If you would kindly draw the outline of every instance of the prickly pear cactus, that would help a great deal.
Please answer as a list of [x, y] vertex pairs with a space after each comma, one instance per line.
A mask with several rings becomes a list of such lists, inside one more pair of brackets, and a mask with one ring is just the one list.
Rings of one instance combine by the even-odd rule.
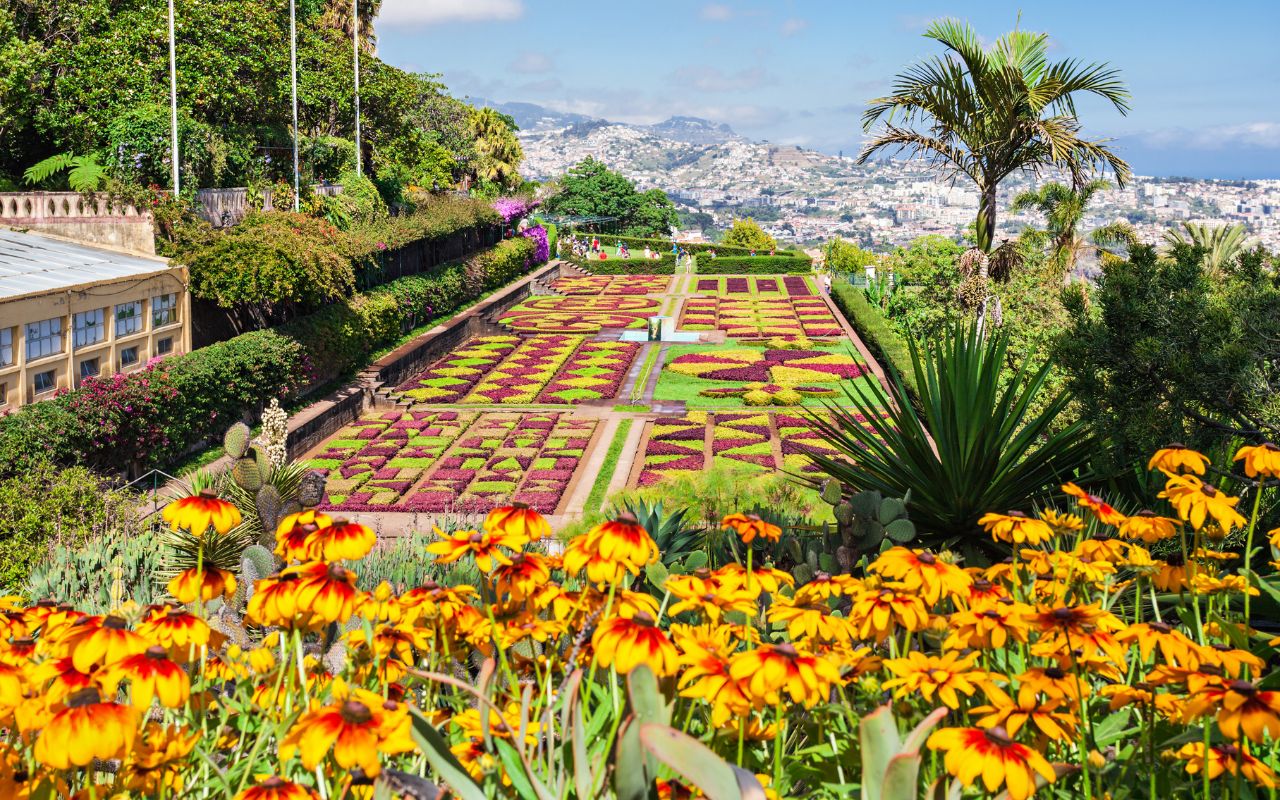
[[251, 432], [248, 426], [242, 422], [238, 422], [225, 431], [223, 444], [225, 453], [233, 459], [239, 459], [245, 456], [248, 450], [251, 438]]
[[250, 457], [240, 457], [234, 464], [231, 471], [232, 478], [238, 486], [248, 493], [256, 493], [263, 485], [263, 474], [256, 460]]
[[310, 471], [302, 478], [299, 491], [299, 503], [305, 508], [313, 508], [322, 502], [324, 495], [326, 480], [324, 475], [316, 471]]
[[836, 524], [836, 534], [833, 541], [812, 542], [805, 562], [798, 566], [796, 577], [809, 576], [816, 572], [820, 566], [813, 557], [821, 549], [821, 555], [834, 561], [833, 565], [821, 565], [824, 570], [831, 566], [849, 574], [861, 558], [876, 553], [887, 543], [906, 544], [914, 540], [916, 534], [914, 526], [907, 517], [907, 499], [885, 498], [877, 491], [866, 491], [847, 494], [839, 483], [830, 479], [821, 486], [820, 497], [832, 506]]

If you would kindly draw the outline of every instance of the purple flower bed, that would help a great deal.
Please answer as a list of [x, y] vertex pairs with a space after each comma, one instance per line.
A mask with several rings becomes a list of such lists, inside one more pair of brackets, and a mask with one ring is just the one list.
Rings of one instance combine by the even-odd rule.
[[806, 296], [811, 296], [811, 292], [806, 281], [803, 277], [795, 276], [785, 276], [783, 280], [784, 287], [789, 295], [801, 297]]
[[733, 294], [745, 294], [750, 292], [749, 285], [747, 278], [743, 277], [726, 278], [726, 293]]
[[771, 292], [778, 292], [778, 285], [776, 279], [770, 279], [758, 278], [756, 281], [756, 290], [758, 293]]
[[550, 254], [548, 232], [542, 225], [536, 225], [522, 231], [521, 236], [533, 240], [535, 244], [535, 250], [530, 263], [526, 266], [532, 266], [546, 263], [549, 259]]
[[719, 280], [713, 279], [699, 279], [697, 283], [697, 291], [702, 292], [714, 292], [718, 291]]
[[523, 198], [515, 197], [505, 197], [494, 200], [492, 207], [502, 218], [505, 224], [509, 225], [527, 215], [532, 209], [536, 207], [537, 203]]
[[704, 430], [700, 427], [694, 427], [665, 433], [652, 437], [656, 441], [685, 441], [702, 440], [704, 437]]
[[663, 441], [653, 440], [649, 442], [645, 452], [648, 455], [688, 455], [694, 452], [690, 448], [672, 444]]

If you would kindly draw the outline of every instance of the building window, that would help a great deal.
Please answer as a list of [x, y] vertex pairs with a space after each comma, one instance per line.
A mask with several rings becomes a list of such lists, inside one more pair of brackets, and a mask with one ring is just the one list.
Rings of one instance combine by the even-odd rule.
[[13, 346], [14, 328], [4, 328], [0, 330], [0, 366], [11, 366], [14, 362], [14, 348]]
[[100, 367], [99, 358], [81, 360], [80, 365], [80, 376], [81, 380], [96, 376], [100, 373]]
[[31, 361], [62, 352], [62, 317], [26, 324], [27, 360]]
[[119, 361], [122, 368], [134, 365], [139, 361], [139, 349], [136, 345], [131, 347], [122, 349], [120, 353]]
[[167, 337], [156, 342], [156, 355], [163, 355], [172, 352], [173, 346], [173, 341], [172, 337]]
[[152, 298], [152, 305], [153, 327], [157, 328], [178, 322], [177, 307], [177, 293], [170, 293], [162, 295], [157, 295]]
[[105, 340], [105, 309], [96, 309], [89, 311], [78, 313], [73, 316], [73, 338], [74, 348], [79, 349]]
[[56, 388], [55, 371], [49, 370], [34, 375], [33, 382], [34, 391], [37, 395], [54, 390]]
[[141, 331], [143, 326], [143, 306], [142, 301], [135, 301], [116, 305], [114, 310], [116, 330], [115, 332], [117, 337], [130, 335]]
[[8, 384], [0, 381], [0, 408], [3, 408], [7, 406], [9, 402], [8, 397]]

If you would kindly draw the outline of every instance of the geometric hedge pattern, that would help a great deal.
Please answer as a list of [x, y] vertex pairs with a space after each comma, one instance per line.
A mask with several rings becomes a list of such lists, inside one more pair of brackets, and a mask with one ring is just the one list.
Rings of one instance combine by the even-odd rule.
[[843, 331], [823, 299], [799, 297], [773, 299], [740, 297], [693, 297], [685, 301], [679, 327], [686, 330], [724, 330], [730, 338], [754, 339], [775, 337], [789, 339], [806, 337], [813, 338], [840, 337]]

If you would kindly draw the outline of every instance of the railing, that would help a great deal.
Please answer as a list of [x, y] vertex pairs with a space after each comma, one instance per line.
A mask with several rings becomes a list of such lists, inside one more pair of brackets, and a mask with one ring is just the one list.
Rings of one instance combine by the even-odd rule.
[[122, 488], [129, 489], [143, 487], [137, 491], [144, 497], [150, 496], [147, 503], [151, 507], [139, 516], [143, 520], [150, 518], [160, 511], [167, 504], [167, 500], [162, 503], [160, 495], [163, 489], [173, 482], [180, 481], [176, 477], [157, 469], [153, 469], [127, 484]]
[[[254, 206], [250, 202], [249, 189], [248, 188], [201, 189], [197, 191], [198, 215], [215, 227], [226, 227], [237, 223], [244, 218]], [[343, 187], [339, 185], [312, 185], [309, 190], [314, 194], [326, 196], [335, 196], [341, 193]], [[260, 194], [261, 203], [260, 210], [267, 211], [274, 210], [272, 202], [273, 190], [267, 187]]]

